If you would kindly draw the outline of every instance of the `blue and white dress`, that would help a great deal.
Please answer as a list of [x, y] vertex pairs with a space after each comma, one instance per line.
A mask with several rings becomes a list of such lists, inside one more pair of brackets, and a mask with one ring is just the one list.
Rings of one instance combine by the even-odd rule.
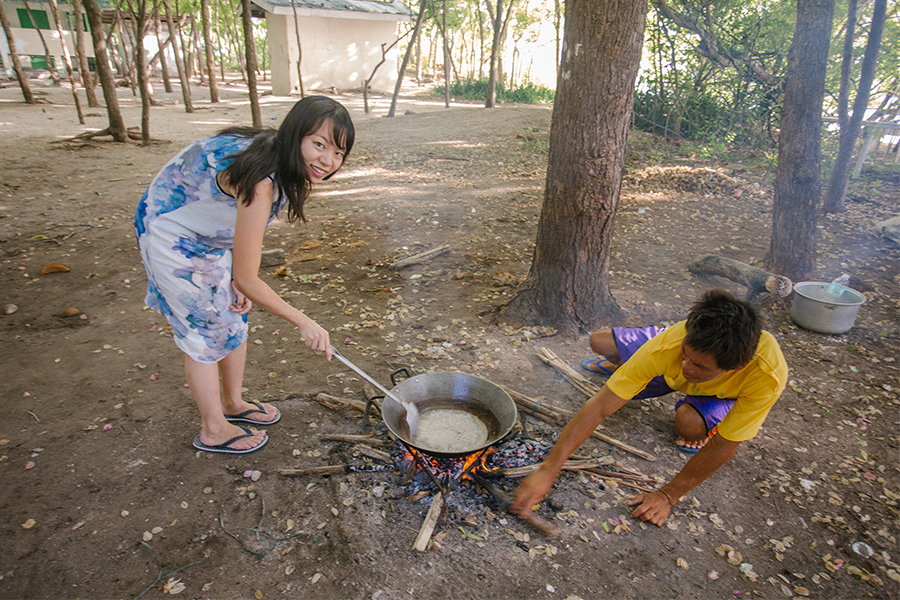
[[[172, 328], [176, 345], [194, 360], [204, 363], [218, 362], [247, 339], [247, 315], [240, 315], [228, 309], [236, 300], [232, 285], [232, 255], [237, 209], [236, 199], [220, 190], [215, 175], [234, 162], [229, 157], [245, 149], [252, 140], [242, 136], [224, 135], [205, 138], [190, 145], [168, 162], [156, 176], [139, 202], [135, 217], [135, 225], [139, 248], [148, 276], [147, 306], [165, 316]], [[269, 225], [286, 202], [283, 197], [273, 202]]]

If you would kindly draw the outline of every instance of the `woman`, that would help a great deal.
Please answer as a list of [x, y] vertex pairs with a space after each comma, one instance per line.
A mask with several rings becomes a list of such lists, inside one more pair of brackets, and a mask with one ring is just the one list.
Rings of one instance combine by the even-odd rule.
[[247, 350], [247, 315], [253, 303], [297, 326], [307, 346], [331, 359], [329, 332], [285, 301], [258, 277], [265, 230], [284, 206], [289, 220], [306, 220], [302, 209], [313, 185], [330, 178], [343, 164], [353, 145], [355, 132], [349, 113], [340, 103], [323, 96], [310, 96], [296, 103], [277, 131], [235, 127], [189, 145], [163, 167], [141, 199], [136, 212], [135, 224], [140, 251], [148, 276], [147, 305], [165, 316], [172, 328], [176, 345], [185, 353], [185, 376], [201, 415], [201, 429], [192, 443], [199, 450], [242, 455], [262, 448], [269, 441], [266, 434], [235, 423], [270, 425], [280, 420], [280, 411], [270, 404], [249, 403], [240, 398]]

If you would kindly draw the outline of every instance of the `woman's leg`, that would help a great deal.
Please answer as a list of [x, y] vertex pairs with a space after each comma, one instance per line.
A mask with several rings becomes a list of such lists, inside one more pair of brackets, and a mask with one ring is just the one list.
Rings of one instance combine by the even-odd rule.
[[[216, 446], [244, 433], [241, 428], [226, 421], [220, 396], [219, 375], [219, 368], [217, 364], [207, 363], [200, 363], [185, 355], [185, 372], [187, 381], [200, 413], [201, 421], [200, 441], [205, 445]], [[265, 432], [253, 431], [254, 435], [237, 440], [229, 446], [235, 449], [247, 449], [255, 447], [263, 442]]]
[[[236, 415], [249, 410], [258, 410], [256, 406], [247, 402], [242, 399], [243, 379], [247, 353], [247, 342], [245, 341], [218, 363], [218, 367], [223, 389], [223, 399], [222, 404], [225, 415]], [[276, 419], [278, 412], [272, 404], [263, 404], [265, 414], [254, 412], [247, 416], [259, 421], [268, 421]]]

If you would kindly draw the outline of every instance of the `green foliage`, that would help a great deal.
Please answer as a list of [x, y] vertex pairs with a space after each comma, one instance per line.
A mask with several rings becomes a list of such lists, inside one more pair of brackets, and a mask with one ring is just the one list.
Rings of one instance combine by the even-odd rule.
[[[555, 91], [545, 87], [529, 83], [506, 90], [504, 83], [498, 82], [496, 86], [496, 98], [498, 102], [526, 104], [552, 104], [555, 96]], [[465, 79], [451, 84], [450, 93], [453, 98], [479, 101], [486, 99], [489, 80], [485, 79]], [[436, 86], [433, 91], [433, 95], [444, 96], [443, 86]]]

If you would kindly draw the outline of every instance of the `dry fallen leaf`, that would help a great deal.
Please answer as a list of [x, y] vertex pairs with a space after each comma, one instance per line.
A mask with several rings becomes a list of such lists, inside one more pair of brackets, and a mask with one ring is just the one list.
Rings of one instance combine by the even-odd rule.
[[262, 600], [263, 596], [263, 594], [262, 590], [257, 589], [254, 593], [254, 598], [255, 596], [256, 600]]
[[75, 316], [79, 314], [79, 309], [75, 307], [68, 307], [59, 313], [59, 316], [64, 317], [68, 317]]
[[51, 273], [62, 272], [70, 272], [70, 267], [64, 264], [60, 263], [52, 263], [44, 266], [42, 270], [42, 275], [46, 275]]
[[679, 557], [676, 562], [677, 566], [686, 571], [690, 568], [687, 562], [684, 558]]
[[174, 595], [179, 593], [183, 591], [186, 586], [182, 583], [180, 579], [170, 578], [164, 586], [162, 592]]
[[36, 523], [37, 522], [33, 519], [28, 519], [20, 526], [24, 529], [29, 529], [33, 528]]
[[148, 542], [153, 539], [153, 535], [150, 531], [145, 531], [142, 536], [143, 541]]

